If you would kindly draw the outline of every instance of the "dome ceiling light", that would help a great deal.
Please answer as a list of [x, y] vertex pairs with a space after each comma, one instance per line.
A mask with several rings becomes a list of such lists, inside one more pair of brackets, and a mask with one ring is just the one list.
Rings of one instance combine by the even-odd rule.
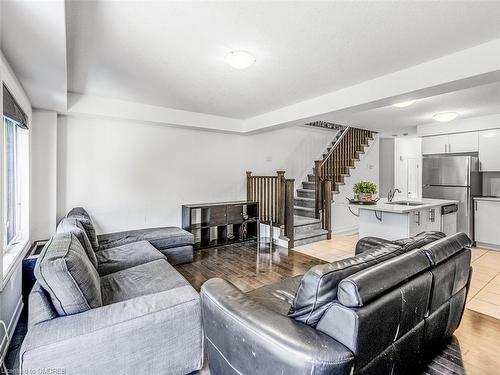
[[246, 51], [242, 50], [236, 50], [228, 53], [225, 57], [226, 62], [231, 66], [236, 69], [243, 69], [247, 68], [256, 62], [256, 58], [250, 53]]
[[455, 119], [458, 115], [458, 113], [456, 112], [443, 112], [441, 113], [437, 113], [433, 115], [433, 119], [436, 121], [441, 122], [447, 122]]

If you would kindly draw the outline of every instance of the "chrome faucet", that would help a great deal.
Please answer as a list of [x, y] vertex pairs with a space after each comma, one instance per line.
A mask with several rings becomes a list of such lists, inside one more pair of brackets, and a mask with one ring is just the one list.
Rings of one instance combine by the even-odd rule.
[[389, 191], [387, 196], [388, 202], [392, 202], [395, 194], [396, 194], [396, 192], [402, 193], [401, 192], [401, 190], [397, 188], [393, 189], [392, 189]]

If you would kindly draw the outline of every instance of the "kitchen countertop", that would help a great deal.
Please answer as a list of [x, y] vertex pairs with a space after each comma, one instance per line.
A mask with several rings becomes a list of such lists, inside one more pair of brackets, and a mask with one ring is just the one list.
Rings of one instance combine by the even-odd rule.
[[[388, 204], [386, 197], [378, 201], [376, 205], [371, 205], [349, 204], [349, 206], [354, 206], [359, 209], [375, 211], [388, 212], [401, 214], [406, 213], [417, 211], [424, 209], [428, 209], [445, 205], [458, 203], [458, 200], [446, 200], [432, 199], [426, 198], [419, 200], [409, 200], [413, 202], [423, 203], [422, 205], [414, 206], [401, 205], [393, 204]], [[401, 199], [394, 199], [393, 202], [403, 201]]]
[[496, 197], [490, 196], [492, 197], [475, 197], [472, 199], [477, 200], [492, 201], [496, 201], [500, 202], [500, 197]]

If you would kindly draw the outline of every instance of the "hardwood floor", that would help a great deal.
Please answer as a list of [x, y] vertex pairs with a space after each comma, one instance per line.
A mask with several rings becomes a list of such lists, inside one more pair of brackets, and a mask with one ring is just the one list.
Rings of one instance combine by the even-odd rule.
[[254, 241], [195, 251], [194, 259], [192, 263], [176, 266], [177, 270], [199, 291], [202, 284], [208, 279], [217, 277], [226, 279], [245, 292], [276, 282], [280, 280], [305, 273], [308, 269], [317, 264], [327, 263], [317, 258], [281, 247], [275, 246], [273, 248], [272, 263], [270, 263], [269, 248], [261, 245], [260, 253], [256, 252], [256, 245]]
[[[249, 291], [262, 286], [270, 284], [285, 278], [305, 273], [311, 266], [342, 258], [352, 256], [357, 236], [335, 236], [332, 240], [319, 242], [299, 248], [294, 251], [276, 247], [277, 251], [273, 255], [273, 260], [271, 265], [268, 248], [263, 248], [257, 255], [255, 243], [251, 242], [197, 251], [193, 263], [177, 266], [177, 270], [198, 290], [205, 281], [214, 277], [221, 277], [231, 282], [243, 291]], [[442, 352], [430, 361], [427, 368], [423, 371], [422, 375], [489, 375], [500, 374], [500, 357], [497, 352], [500, 347], [500, 320], [466, 308], [460, 327], [455, 333], [454, 340], [446, 345]], [[473, 261], [480, 259], [486, 253], [479, 251], [473, 256]], [[334, 245], [336, 249], [335, 253], [330, 250]], [[313, 256], [319, 255], [323, 260]]]

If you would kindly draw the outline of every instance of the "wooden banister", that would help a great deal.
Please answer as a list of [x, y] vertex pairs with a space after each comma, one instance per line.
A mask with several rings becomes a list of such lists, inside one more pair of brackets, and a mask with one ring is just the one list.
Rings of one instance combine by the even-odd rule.
[[251, 171], [246, 172], [247, 180], [247, 201], [257, 201], [259, 209], [259, 217], [262, 223], [272, 223], [280, 226], [284, 226], [285, 234], [289, 240], [289, 246], [293, 246], [293, 229], [294, 191], [294, 180], [285, 178], [285, 171], [277, 171], [275, 176], [254, 176]]
[[289, 240], [288, 245], [289, 250], [294, 247], [294, 179], [286, 179], [285, 184], [285, 235]]
[[364, 147], [373, 136], [373, 132], [367, 130], [350, 127], [346, 127], [323, 159], [315, 161], [314, 171], [315, 177], [315, 213], [316, 217], [321, 219], [323, 229], [328, 230], [328, 237], [331, 238], [331, 212], [332, 192], [338, 190], [338, 184], [343, 183], [344, 177], [354, 165]]

